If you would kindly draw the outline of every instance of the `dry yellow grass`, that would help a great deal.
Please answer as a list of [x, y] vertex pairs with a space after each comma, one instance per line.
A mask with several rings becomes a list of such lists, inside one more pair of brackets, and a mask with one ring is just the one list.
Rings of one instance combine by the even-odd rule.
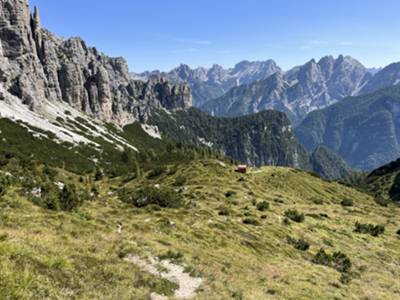
[[[151, 292], [172, 295], [175, 288], [172, 284], [156, 276], [148, 274], [122, 259], [128, 254], [144, 257], [161, 255], [170, 251], [183, 254], [182, 262], [192, 274], [204, 278], [196, 299], [395, 299], [400, 297], [400, 240], [395, 232], [400, 228], [399, 209], [395, 204], [384, 207], [377, 205], [371, 197], [348, 187], [324, 181], [304, 172], [287, 168], [266, 167], [254, 170], [245, 175], [234, 173], [232, 167], [213, 160], [208, 160], [181, 165], [175, 171], [152, 180], [141, 178], [124, 184], [121, 179], [107, 180], [100, 183], [101, 196], [98, 200], [85, 203], [76, 213], [54, 212], [36, 207], [12, 189], [0, 200], [0, 297], [8, 299], [148, 299]], [[137, 189], [146, 184], [171, 186], [178, 176], [187, 178], [182, 193], [187, 204], [185, 208], [156, 210], [147, 208], [136, 208], [119, 200], [116, 193], [108, 193], [122, 187]], [[339, 271], [312, 263], [313, 256], [322, 246], [327, 252], [342, 251], [352, 260], [352, 278], [349, 283], [341, 283]], [[378, 237], [353, 233], [355, 221], [385, 225], [385, 233]], [[283, 223], [284, 211], [293, 208], [306, 215], [303, 223]], [[287, 236], [302, 237], [311, 244], [307, 252], [297, 250], [287, 242]], [[271, 207], [263, 212], [257, 210], [255, 204], [266, 200]], [[346, 198], [353, 199], [354, 207], [342, 207], [339, 203]], [[259, 221], [259, 227], [243, 223], [245, 217]], [[223, 207], [230, 215], [218, 215]], [[230, 197], [225, 196], [228, 191], [234, 192]]]

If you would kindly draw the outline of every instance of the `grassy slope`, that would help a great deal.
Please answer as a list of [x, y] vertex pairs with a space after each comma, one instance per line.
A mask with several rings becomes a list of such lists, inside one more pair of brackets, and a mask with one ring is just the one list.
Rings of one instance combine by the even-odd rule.
[[[395, 299], [400, 292], [399, 276], [400, 240], [395, 233], [400, 227], [398, 219], [399, 210], [398, 206], [380, 207], [369, 196], [335, 183], [328, 183], [306, 173], [292, 169], [267, 167], [255, 170], [245, 176], [245, 181], [238, 181], [242, 175], [234, 173], [231, 166], [223, 166], [216, 161], [209, 160], [180, 165], [175, 175], [165, 175], [151, 182], [166, 185], [172, 184], [177, 176], [184, 175], [187, 179], [184, 195], [188, 208], [154, 211], [144, 208], [138, 209], [122, 202], [108, 191], [124, 186], [119, 179], [98, 183], [102, 195], [98, 200], [86, 203], [76, 213], [53, 212], [36, 207], [17, 193], [17, 188], [12, 188], [0, 199], [0, 299], [70, 298], [74, 299], [146, 299], [151, 291], [172, 295], [173, 287], [164, 280], [141, 271], [136, 267], [120, 258], [130, 253], [144, 257], [163, 254], [170, 250], [182, 253], [184, 263], [197, 275], [203, 277], [204, 283], [198, 294], [199, 299]], [[321, 246], [329, 252], [340, 250], [349, 256], [353, 264], [353, 270], [360, 275], [346, 285], [339, 282], [340, 273], [330, 268], [313, 264], [311, 259]], [[353, 233], [355, 221], [387, 225], [385, 233], [380, 238]], [[283, 212], [292, 207], [307, 214], [304, 223], [282, 224]], [[308, 252], [301, 252], [286, 243], [287, 235], [306, 238], [312, 246]], [[259, 212], [254, 208], [253, 202], [267, 201], [272, 205], [267, 212]], [[259, 220], [261, 226], [243, 225], [244, 213]], [[344, 208], [338, 203], [344, 198], [352, 198], [356, 204], [352, 207]], [[126, 187], [141, 187], [148, 179], [139, 179], [126, 183]], [[62, 173], [61, 180], [79, 183], [73, 174]], [[218, 210], [222, 206], [231, 210], [231, 216], [218, 216]], [[237, 194], [227, 198], [224, 193], [231, 190]], [[315, 205], [313, 199], [324, 200], [322, 205]], [[124, 226], [120, 234], [117, 230], [118, 222]], [[329, 218], [319, 217], [320, 213], [327, 214]]]

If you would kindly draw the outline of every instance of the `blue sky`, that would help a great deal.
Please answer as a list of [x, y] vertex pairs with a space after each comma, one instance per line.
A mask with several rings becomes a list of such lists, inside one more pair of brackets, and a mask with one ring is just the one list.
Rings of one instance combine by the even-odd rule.
[[192, 66], [209, 66], [216, 63], [229, 67], [242, 60], [265, 60], [271, 58], [285, 69], [328, 54], [336, 55], [343, 54], [353, 56], [369, 67], [384, 66], [392, 62], [400, 61], [400, 1], [395, 0], [218, 0], [37, 0], [30, 0], [31, 6], [38, 5], [44, 27], [63, 37], [80, 36], [92, 46], [111, 56], [122, 56], [126, 58], [132, 71], [136, 72], [156, 69], [169, 70], [183, 62]]

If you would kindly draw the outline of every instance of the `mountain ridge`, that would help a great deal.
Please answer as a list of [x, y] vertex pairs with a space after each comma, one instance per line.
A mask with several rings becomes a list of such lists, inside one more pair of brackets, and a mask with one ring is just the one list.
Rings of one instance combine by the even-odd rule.
[[350, 57], [341, 55], [336, 59], [331, 56], [322, 57], [318, 62], [314, 59], [301, 66], [295, 67], [284, 73], [277, 72], [266, 79], [234, 88], [221, 97], [210, 101], [204, 104], [201, 109], [214, 115], [223, 116], [236, 116], [253, 113], [267, 109], [275, 109], [281, 111], [286, 112], [294, 123], [298, 123], [306, 115], [313, 110], [331, 105], [345, 97], [358, 92], [365, 84], [368, 79], [372, 76], [362, 64]]
[[187, 82], [191, 87], [193, 94], [193, 103], [195, 107], [199, 107], [206, 102], [217, 97], [221, 96], [232, 88], [243, 84], [247, 84], [259, 80], [264, 79], [276, 72], [282, 70], [277, 66], [276, 62], [270, 59], [265, 61], [250, 61], [244, 60], [236, 64], [234, 67], [226, 69], [219, 65], [215, 64], [209, 68], [199, 67], [192, 69], [188, 65], [182, 64], [170, 71], [166, 72], [154, 71], [137, 74], [132, 73], [133, 78], [147, 80], [153, 76], [159, 76], [164, 77], [173, 82]]
[[366, 170], [371, 170], [389, 162], [400, 156], [399, 138], [400, 126], [398, 119], [400, 108], [400, 85], [382, 89], [378, 91], [365, 95], [347, 98], [331, 106], [324, 109], [311, 112], [299, 126], [295, 130], [295, 134], [301, 142], [309, 151], [313, 151], [318, 145], [323, 145], [334, 150], [345, 159], [350, 166], [357, 169]]

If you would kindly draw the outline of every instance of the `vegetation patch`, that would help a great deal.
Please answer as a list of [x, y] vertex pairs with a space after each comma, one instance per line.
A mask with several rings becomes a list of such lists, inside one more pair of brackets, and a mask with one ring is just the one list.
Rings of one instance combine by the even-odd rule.
[[287, 240], [288, 244], [292, 245], [295, 249], [302, 251], [306, 251], [310, 248], [310, 244], [303, 238], [296, 239], [289, 236], [288, 235]]
[[341, 202], [341, 205], [345, 207], [349, 207], [353, 206], [353, 200], [351, 199], [345, 198], [347, 199], [343, 199]]
[[313, 259], [313, 263], [322, 265], [334, 268], [335, 269], [339, 272], [345, 273], [350, 271], [352, 264], [350, 260], [347, 256], [347, 255], [339, 251], [338, 252], [334, 252], [332, 255], [327, 253], [322, 247], [315, 255]]
[[182, 263], [183, 258], [184, 256], [181, 252], [177, 251], [168, 250], [167, 252], [157, 257], [161, 260], [168, 260], [175, 263]]
[[305, 218], [304, 214], [299, 212], [295, 209], [290, 209], [285, 211], [284, 215], [286, 218], [298, 223], [304, 222]]
[[364, 224], [358, 222], [356, 222], [355, 227], [355, 232], [365, 234], [369, 234], [372, 236], [376, 237], [384, 233], [385, 229], [385, 226], [383, 225]]
[[167, 168], [164, 166], [158, 166], [151, 170], [147, 176], [148, 179], [153, 179], [158, 177], [162, 175], [167, 172]]
[[263, 201], [256, 204], [256, 206], [257, 210], [261, 211], [265, 211], [269, 209], [269, 203], [267, 201]]
[[243, 218], [243, 223], [246, 224], [256, 226], [260, 225], [259, 221], [252, 217], [248, 217], [244, 219]]
[[171, 188], [165, 187], [145, 186], [147, 187], [142, 188], [137, 191], [128, 190], [124, 189], [119, 192], [120, 199], [126, 202], [130, 203], [139, 208], [148, 206], [149, 205], [157, 205], [163, 208], [179, 208], [183, 206], [184, 202], [182, 196], [177, 192]]

